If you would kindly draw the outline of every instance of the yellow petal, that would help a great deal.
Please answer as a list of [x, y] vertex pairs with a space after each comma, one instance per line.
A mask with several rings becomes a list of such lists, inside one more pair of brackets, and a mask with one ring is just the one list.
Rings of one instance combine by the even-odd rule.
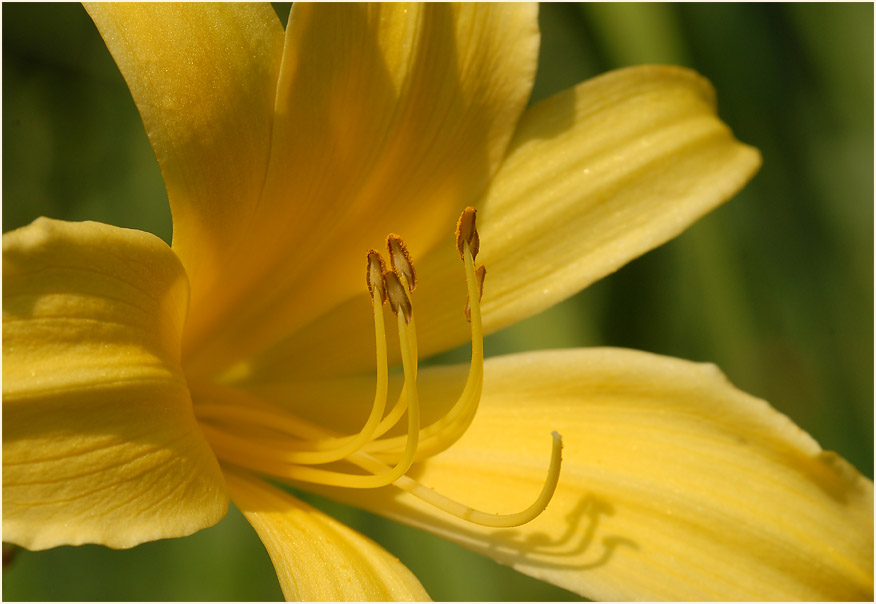
[[86, 7], [125, 78], [139, 110], [163, 173], [173, 215], [174, 249], [180, 257], [192, 283], [192, 299], [197, 307], [207, 290], [223, 279], [223, 269], [234, 256], [241, 255], [239, 231], [257, 209], [268, 163], [276, 93], [284, 35], [283, 28], [270, 4], [238, 3], [86, 3]]
[[285, 597], [290, 601], [420, 601], [431, 599], [414, 575], [396, 558], [367, 538], [302, 502], [254, 477], [229, 471], [226, 476], [232, 500], [254, 527], [272, 559]]
[[[701, 76], [683, 68], [647, 66], [613, 71], [558, 94], [526, 110], [507, 157], [484, 200], [479, 204], [480, 260], [490, 272], [481, 307], [488, 333], [542, 311], [681, 233], [686, 227], [737, 193], [761, 166], [758, 151], [736, 141], [728, 128], [716, 117], [714, 90]], [[436, 251], [444, 258], [426, 259], [420, 268], [422, 286], [419, 329], [423, 355], [467, 340], [465, 327], [448, 330], [464, 301], [465, 291], [445, 285], [458, 278], [458, 260], [442, 248]], [[441, 276], [426, 280], [432, 272]]]
[[3, 235], [3, 539], [33, 550], [65, 544], [98, 543], [121, 549], [149, 540], [187, 535], [218, 522], [228, 509], [224, 481], [217, 462], [195, 423], [188, 390], [179, 365], [181, 332], [186, 313], [187, 285], [181, 264], [167, 245], [151, 234], [94, 223], [70, 223], [40, 218], [31, 225]]
[[[211, 297], [209, 314], [200, 312], [193, 327], [191, 353], [187, 352], [186, 369], [203, 373], [211, 366], [227, 362], [222, 356], [240, 358], [286, 336], [340, 301], [365, 290], [363, 275], [366, 250], [383, 247], [387, 233], [401, 233], [417, 256], [453, 229], [460, 209], [481, 194], [498, 167], [527, 101], [534, 77], [539, 37], [534, 4], [377, 4], [305, 3], [292, 6], [278, 94], [271, 164], [257, 216], [240, 231], [248, 244], [223, 269], [221, 294]], [[199, 306], [201, 298], [195, 290], [192, 305]]]
[[[509, 514], [532, 503], [546, 474], [552, 429], [564, 436], [563, 464], [558, 489], [546, 511], [531, 523], [512, 530], [482, 529], [456, 520], [392, 489], [351, 494], [342, 490], [322, 490], [328, 495], [434, 532], [528, 574], [597, 600], [873, 600], [873, 484], [834, 453], [822, 451], [813, 439], [763, 401], [735, 389], [715, 367], [616, 348], [522, 354], [488, 360], [481, 408], [469, 431], [447, 451], [414, 467], [410, 475], [437, 491], [484, 511]], [[422, 402], [453, 399], [461, 387], [463, 372], [458, 369], [421, 369]]]
[[[491, 332], [547, 308], [671, 238], [738, 191], [760, 166], [759, 152], [736, 141], [727, 127], [716, 117], [714, 94], [708, 82], [689, 70], [671, 67], [636, 67], [608, 73], [563, 92], [526, 110], [507, 156], [483, 200], [477, 204], [481, 249], [478, 259], [489, 271], [481, 304], [486, 330]], [[366, 293], [320, 318], [284, 346], [264, 356], [264, 376], [292, 369], [303, 374], [321, 370], [314, 365], [330, 355], [336, 369], [368, 369], [374, 364]], [[413, 298], [421, 356], [427, 356], [467, 341], [469, 325], [461, 318], [467, 295], [453, 238], [454, 221], [444, 225], [446, 239], [424, 258], [414, 257], [420, 281]]]

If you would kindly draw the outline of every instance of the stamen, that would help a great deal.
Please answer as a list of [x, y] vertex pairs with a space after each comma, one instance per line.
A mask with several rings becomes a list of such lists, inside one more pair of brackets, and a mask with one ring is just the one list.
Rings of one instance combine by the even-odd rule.
[[[415, 480], [405, 476], [395, 481], [394, 485], [428, 503], [461, 519], [484, 526], [498, 528], [510, 528], [528, 523], [543, 512], [552, 498], [558, 483], [562, 462], [562, 437], [555, 431], [551, 433], [552, 439], [551, 456], [546, 479], [536, 500], [524, 510], [509, 514], [492, 514], [477, 510], [438, 493]], [[352, 461], [361, 467], [370, 471], [377, 471], [386, 465], [372, 457], [360, 452], [351, 457]]]
[[[403, 385], [395, 404], [387, 415], [383, 419], [375, 431], [373, 441], [366, 444], [364, 448], [369, 448], [375, 443], [384, 443], [391, 439], [376, 440], [395, 426], [403, 415], [407, 408], [407, 397], [406, 386]], [[414, 342], [414, 320], [406, 328], [409, 333], [409, 342], [412, 349], [412, 356], [416, 356], [413, 354]], [[388, 449], [393, 447], [382, 447]], [[396, 437], [400, 439], [405, 437]]]
[[[412, 293], [416, 287], [417, 282], [416, 273], [413, 264], [412, 258], [402, 238], [395, 234], [391, 233], [387, 236], [386, 243], [390, 259], [390, 264], [404, 286]], [[417, 341], [415, 337], [410, 341], [413, 357], [418, 359]], [[410, 318], [407, 323], [412, 324], [413, 318]]]
[[386, 242], [392, 268], [402, 277], [405, 284], [410, 292], [413, 292], [417, 285], [416, 274], [411, 257], [406, 245], [401, 237], [392, 233], [387, 236]]
[[[390, 257], [390, 262], [400, 282], [408, 287], [408, 291], [413, 292], [416, 286], [416, 274], [411, 256], [406, 245], [401, 237], [392, 233], [387, 236], [387, 246]], [[391, 429], [400, 419], [406, 409], [407, 394], [404, 385], [396, 402], [396, 403], [375, 431], [375, 439], [381, 436]], [[406, 317], [409, 344], [412, 358], [417, 359], [418, 355], [415, 319], [411, 313], [410, 318]], [[409, 296], [403, 296], [410, 301]], [[414, 374], [416, 378], [416, 365]], [[399, 292], [400, 297], [403, 292]]]
[[211, 420], [229, 424], [233, 427], [244, 425], [250, 427], [263, 428], [291, 436], [312, 443], [319, 439], [334, 435], [330, 431], [280, 409], [275, 409], [257, 397], [239, 389], [224, 385], [200, 382], [190, 382], [189, 386], [193, 399], [197, 401], [194, 411], [199, 421]]
[[[375, 325], [376, 370], [377, 374], [374, 400], [368, 419], [359, 433], [351, 438], [337, 439], [336, 444], [325, 451], [314, 454], [297, 463], [325, 463], [346, 458], [374, 438], [375, 431], [379, 425], [386, 406], [388, 387], [388, 362], [383, 305], [387, 298], [384, 274], [385, 263], [382, 257], [377, 251], [372, 249], [367, 253], [367, 266], [369, 291], [372, 297], [372, 303]], [[380, 303], [376, 303], [375, 290], [379, 291]], [[325, 441], [317, 441], [316, 445], [319, 449]]]
[[[432, 456], [452, 445], [466, 430], [475, 416], [480, 398], [483, 379], [483, 333], [479, 303], [481, 290], [473, 261], [473, 255], [467, 240], [462, 240], [463, 256], [469, 298], [478, 300], [471, 309], [472, 358], [468, 377], [464, 388], [459, 398], [445, 415], [422, 430], [420, 447], [417, 456], [418, 460]], [[382, 457], [399, 451], [403, 444], [403, 437], [399, 436], [372, 441], [362, 449]], [[467, 239], [477, 240], [477, 233], [473, 218], [474, 210], [468, 207], [459, 219], [457, 234], [468, 228]], [[382, 426], [377, 429], [378, 435], [383, 433]]]
[[[416, 330], [410, 293], [416, 288], [416, 273], [406, 245], [400, 236], [391, 233], [386, 240], [391, 270], [377, 250], [367, 251], [366, 281], [373, 307], [377, 364], [375, 393], [371, 411], [361, 431], [346, 436], [293, 415], [235, 387], [219, 385], [191, 384], [196, 416], [217, 456], [223, 461], [296, 483], [305, 482], [350, 488], [375, 488], [391, 484], [463, 520], [490, 527], [514, 527], [530, 521], [544, 510], [556, 490], [562, 461], [562, 438], [554, 431], [551, 457], [546, 480], [537, 499], [526, 509], [512, 514], [489, 514], [445, 497], [406, 475], [414, 461], [437, 454], [457, 441], [474, 419], [483, 389], [483, 331], [480, 304], [483, 295], [486, 267], [474, 265], [479, 246], [475, 208], [465, 208], [457, 224], [456, 242], [464, 267], [467, 288], [466, 319], [470, 322], [472, 345], [471, 362], [465, 386], [457, 401], [442, 418], [421, 429], [417, 382], [418, 362]], [[387, 299], [397, 319], [404, 382], [397, 402], [384, 418], [388, 388], [388, 359], [383, 307]], [[330, 463], [348, 463], [368, 474], [344, 472], [310, 466]], [[400, 436], [380, 438], [407, 413], [407, 434]]]
[[[375, 325], [375, 340], [377, 363], [377, 375], [374, 400], [368, 419], [360, 432], [352, 436], [326, 439], [322, 437], [322, 430], [314, 426], [309, 426], [300, 420], [292, 421], [293, 415], [251, 408], [245, 409], [234, 406], [212, 405], [198, 405], [199, 417], [227, 418], [235, 422], [250, 422], [272, 431], [285, 432], [293, 437], [306, 438], [305, 442], [273, 439], [273, 450], [284, 462], [302, 464], [321, 464], [341, 460], [358, 450], [375, 437], [375, 432], [381, 421], [386, 405], [388, 385], [388, 366], [383, 304], [386, 298], [386, 289], [383, 274], [385, 263], [380, 253], [372, 249], [367, 254], [367, 282], [371, 296]], [[380, 294], [381, 303], [374, 303], [376, 291]], [[262, 439], [262, 444], [270, 443], [271, 439]], [[226, 444], [232, 443], [233, 439], [225, 439]]]
[[417, 378], [417, 368], [418, 360], [412, 345], [415, 340], [414, 325], [407, 316], [398, 315], [398, 325], [400, 349], [401, 353], [404, 377], [404, 390], [407, 397], [408, 431], [405, 451], [402, 460], [397, 467], [405, 467], [404, 471], [398, 474], [398, 478], [404, 475], [415, 460], [418, 448], [420, 433], [420, 423], [418, 390], [416, 382]]
[[375, 289], [380, 293], [381, 304], [386, 302], [387, 296], [385, 280], [383, 275], [386, 271], [386, 266], [382, 256], [375, 249], [370, 249], [367, 253], [367, 263], [366, 280], [370, 297], [374, 303], [375, 297]]
[[472, 252], [473, 260], [477, 256], [479, 249], [479, 236], [475, 225], [476, 217], [476, 209], [472, 207], [466, 207], [458, 221], [457, 226], [456, 235], [457, 249], [460, 255], [460, 259], [464, 259], [464, 243], [468, 244]]
[[[413, 327], [410, 323], [410, 301], [395, 273], [387, 273], [396, 277], [388, 279], [389, 291], [400, 291], [407, 302], [408, 314], [404, 313], [405, 306], [393, 301], [393, 295], [389, 294], [391, 305], [398, 316], [399, 337], [405, 381], [404, 391], [407, 399], [408, 427], [405, 450], [399, 462], [393, 467], [384, 465], [371, 475], [352, 474], [309, 467], [305, 464], [321, 464], [351, 458], [374, 434], [385, 408], [387, 380], [385, 333], [382, 304], [374, 303], [375, 327], [377, 334], [378, 384], [372, 411], [364, 429], [352, 438], [334, 440], [335, 447], [325, 451], [298, 450], [296, 446], [322, 444], [321, 440], [300, 443], [265, 439], [260, 442], [238, 436], [209, 424], [202, 424], [202, 428], [214, 450], [221, 459], [284, 479], [351, 488], [375, 488], [391, 484], [407, 472], [415, 459], [420, 435], [418, 392], [416, 386], [417, 359], [412, 353], [411, 343]], [[276, 419], [268, 412], [265, 417], [250, 409], [220, 405], [200, 405], [195, 408], [201, 410], [200, 419], [209, 418], [212, 412], [222, 417], [224, 411], [232, 410], [233, 415], [270, 421]], [[368, 252], [369, 278], [372, 292], [380, 286], [372, 270], [383, 263], [379, 253]], [[296, 421], [292, 427], [298, 431], [299, 426]], [[402, 313], [398, 312], [397, 306], [402, 306]]]
[[413, 315], [411, 301], [408, 296], [407, 289], [403, 284], [402, 278], [395, 269], [384, 274], [387, 290], [388, 298], [393, 312], [400, 316], [403, 316], [406, 324], [410, 324]]
[[[483, 290], [486, 271], [486, 267], [482, 265], [476, 269], [475, 275], [478, 283], [479, 296], [478, 297], [478, 302], [480, 302], [483, 296]], [[467, 321], [471, 323], [471, 314], [470, 297], [468, 294], [464, 310], [464, 314]]]

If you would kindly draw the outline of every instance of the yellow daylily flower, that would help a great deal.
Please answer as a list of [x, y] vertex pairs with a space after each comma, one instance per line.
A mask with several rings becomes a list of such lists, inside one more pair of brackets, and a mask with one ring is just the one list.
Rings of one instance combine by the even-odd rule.
[[[534, 5], [294, 4], [285, 32], [270, 5], [240, 4], [94, 4], [86, 6], [132, 91], [166, 182], [175, 227], [172, 248], [150, 234], [91, 222], [73, 223], [42, 218], [3, 237], [3, 540], [33, 550], [91, 542], [124, 549], [150, 540], [185, 536], [219, 522], [231, 499], [255, 529], [269, 553], [287, 600], [421, 600], [429, 597], [414, 575], [380, 546], [275, 486], [282, 481], [423, 528], [523, 572], [594, 599], [831, 600], [873, 598], [873, 483], [765, 403], [733, 388], [715, 367], [628, 350], [596, 349], [526, 353], [483, 360], [482, 336], [551, 306], [674, 236], [739, 190], [761, 165], [758, 152], [738, 142], [717, 116], [711, 85], [688, 69], [648, 66], [610, 72], [527, 108], [540, 41]], [[417, 359], [471, 341], [471, 364], [417, 368]]]

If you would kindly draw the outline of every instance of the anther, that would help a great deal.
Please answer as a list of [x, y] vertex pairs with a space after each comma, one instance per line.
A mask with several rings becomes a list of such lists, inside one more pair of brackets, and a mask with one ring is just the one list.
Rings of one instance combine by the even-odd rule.
[[464, 259], [464, 244], [467, 243], [471, 251], [472, 259], [476, 258], [479, 248], [479, 236], [476, 227], [476, 209], [472, 207], [467, 207], [461, 215], [457, 223], [456, 238], [457, 249], [461, 259]]
[[[418, 455], [421, 459], [437, 453], [445, 449], [455, 442], [465, 431], [473, 419], [477, 410], [483, 383], [483, 331], [479, 304], [486, 272], [484, 267], [476, 268], [473, 261], [471, 247], [468, 241], [461, 236], [466, 284], [470, 305], [470, 317], [472, 349], [469, 375], [463, 390], [456, 402], [445, 415], [423, 429], [423, 437]], [[397, 451], [403, 444], [403, 437], [389, 437], [368, 443], [363, 449], [369, 453], [377, 453], [384, 454], [389, 451]], [[458, 222], [457, 234], [468, 232], [467, 239], [474, 239], [476, 232], [473, 219], [475, 209], [467, 208], [463, 213]], [[404, 398], [400, 397], [397, 404], [398, 412], [395, 407], [386, 418], [392, 418], [393, 422], [385, 422], [389, 426], [400, 417]], [[387, 432], [381, 424], [376, 433], [382, 435]], [[415, 348], [417, 339], [410, 338], [411, 346]], [[414, 324], [413, 320], [406, 326], [413, 331]]]
[[392, 311], [397, 315], [401, 310], [406, 324], [410, 324], [412, 317], [412, 304], [405, 287], [402, 282], [402, 278], [395, 269], [384, 274], [388, 297]]
[[402, 238], [392, 233], [387, 236], [386, 242], [392, 268], [398, 272], [400, 276], [404, 277], [408, 290], [413, 292], [416, 286], [416, 275], [410, 254]]
[[[479, 293], [478, 300], [480, 302], [483, 296], [483, 292], [486, 269], [484, 265], [480, 265], [477, 269], [475, 274], [478, 286]], [[466, 304], [464, 310], [465, 317], [468, 322], [471, 322], [471, 313], [470, 298], [467, 294]]]
[[385, 262], [380, 253], [373, 249], [370, 249], [367, 254], [367, 263], [366, 280], [369, 293], [373, 303], [375, 299], [375, 290], [379, 293], [381, 304], [385, 303], [387, 299], [387, 295], [384, 274], [386, 270]]

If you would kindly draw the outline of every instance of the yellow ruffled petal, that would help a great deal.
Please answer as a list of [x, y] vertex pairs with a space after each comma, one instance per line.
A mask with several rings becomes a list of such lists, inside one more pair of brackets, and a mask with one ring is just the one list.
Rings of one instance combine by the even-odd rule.
[[285, 597], [290, 601], [420, 601], [431, 600], [414, 575], [396, 558], [370, 540], [328, 516], [257, 478], [229, 471], [227, 475], [228, 485], [234, 503], [254, 527], [272, 559]]
[[[490, 272], [481, 307], [487, 332], [491, 332], [542, 311], [681, 233], [684, 229], [738, 192], [758, 170], [761, 162], [759, 151], [738, 142], [716, 115], [714, 91], [708, 81], [693, 72], [678, 67], [646, 66], [613, 71], [560, 93], [528, 109], [515, 134], [509, 153], [484, 200], [478, 204], [482, 262]], [[419, 327], [422, 355], [436, 352], [467, 340], [467, 330], [454, 319], [466, 295], [456, 287], [447, 295], [447, 284], [457, 279], [458, 261], [442, 247], [435, 252], [443, 258], [425, 258], [420, 267], [422, 288]]]
[[[736, 141], [716, 115], [713, 89], [705, 79], [684, 68], [650, 66], [625, 69], [605, 74], [561, 93], [526, 110], [507, 155], [485, 198], [477, 204], [481, 247], [478, 259], [489, 271], [481, 304], [485, 329], [490, 332], [545, 309], [680, 233], [690, 224], [736, 193], [752, 176], [760, 164], [759, 152]], [[263, 377], [292, 369], [304, 375], [325, 370], [317, 366], [330, 354], [335, 371], [367, 369], [373, 365], [367, 293], [329, 312], [259, 361]], [[460, 318], [467, 298], [453, 237], [454, 221], [443, 224], [446, 239], [424, 257], [413, 256], [420, 277], [414, 299], [421, 358], [466, 342], [470, 326]]]
[[130, 88], [162, 170], [173, 215], [174, 246], [191, 281], [193, 306], [200, 306], [209, 292], [214, 295], [229, 283], [224, 269], [235, 257], [249, 257], [242, 249], [252, 240], [240, 236], [258, 206], [269, 158], [277, 83], [285, 31], [271, 6], [266, 3], [89, 3], [85, 4]]
[[180, 344], [188, 293], [182, 265], [167, 245], [151, 234], [94, 223], [71, 223], [44, 219], [3, 236], [3, 487], [3, 540], [34, 550], [66, 544], [99, 543], [120, 549], [155, 539], [187, 535], [218, 522], [227, 510], [224, 480], [216, 460], [196, 424], [186, 383], [179, 365]]
[[[241, 236], [253, 244], [224, 267], [220, 295], [212, 296], [208, 310], [193, 318], [191, 351], [186, 353], [186, 369], [202, 374], [232, 358], [244, 358], [285, 337], [341, 301], [364, 290], [362, 273], [366, 250], [383, 247], [388, 232], [402, 233], [417, 256], [452, 230], [461, 208], [481, 194], [497, 169], [527, 101], [535, 73], [539, 36], [534, 4], [379, 4], [305, 3], [292, 6], [279, 85], [270, 169], [257, 217], [241, 228]], [[201, 304], [196, 290], [192, 305]]]
[[[480, 411], [468, 432], [447, 451], [414, 467], [409, 475], [437, 491], [482, 510], [505, 514], [527, 507], [535, 498], [546, 475], [552, 429], [563, 434], [563, 463], [557, 492], [544, 513], [529, 524], [511, 530], [490, 530], [463, 523], [394, 490], [355, 492], [323, 489], [323, 493], [438, 534], [528, 574], [597, 600], [873, 600], [873, 484], [837, 455], [823, 450], [805, 433], [766, 403], [736, 390], [715, 367], [638, 352], [614, 349], [592, 349], [515, 355], [488, 360]], [[421, 401], [454, 400], [464, 378], [464, 369], [437, 368], [420, 370]]]

